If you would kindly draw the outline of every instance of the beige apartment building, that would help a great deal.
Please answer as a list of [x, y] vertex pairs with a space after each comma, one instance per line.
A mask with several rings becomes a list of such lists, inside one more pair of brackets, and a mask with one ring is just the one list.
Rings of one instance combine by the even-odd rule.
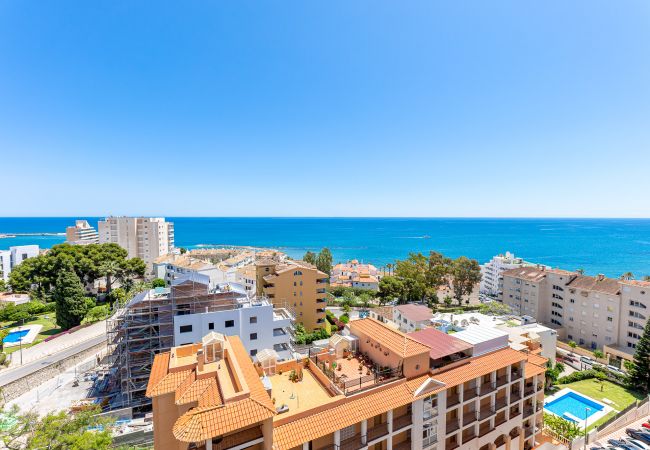
[[276, 307], [286, 307], [294, 311], [297, 322], [302, 323], [307, 331], [325, 327], [325, 309], [327, 304], [326, 295], [326, 289], [328, 278], [327, 274], [320, 271], [314, 266], [302, 261], [288, 261], [280, 262], [270, 259], [256, 260], [256, 287], [258, 296], [267, 296], [273, 302]]
[[86, 245], [99, 243], [99, 239], [97, 231], [85, 220], [76, 220], [74, 226], [70, 226], [66, 228], [66, 243], [73, 245]]
[[277, 362], [272, 351], [262, 350], [255, 365], [237, 336], [225, 336], [215, 333], [205, 336], [202, 343], [177, 347], [156, 356], [146, 394], [153, 398], [154, 449], [205, 450], [239, 449], [344, 450], [366, 449], [375, 450], [435, 449], [440, 450], [529, 450], [537, 444], [542, 424], [544, 372], [545, 358], [507, 348], [499, 348], [475, 358], [467, 345], [457, 346], [452, 335], [438, 340], [430, 347], [373, 319], [362, 319], [348, 323], [348, 335], [333, 335], [329, 348], [313, 352], [302, 361]]
[[649, 312], [647, 308], [650, 304], [650, 282], [630, 280], [613, 279], [600, 275], [594, 277], [557, 269], [551, 269], [540, 266], [531, 266], [509, 270], [503, 273], [503, 302], [510, 306], [515, 314], [533, 316], [540, 322], [557, 330], [559, 338], [566, 341], [574, 341], [579, 345], [593, 350], [601, 348], [612, 361], [626, 359], [631, 360], [637, 343], [642, 334]]
[[159, 257], [170, 253], [174, 248], [174, 227], [172, 222], [166, 222], [164, 218], [128, 217], [110, 217], [98, 222], [99, 243], [116, 243], [128, 251], [128, 258], [139, 257], [146, 263], [148, 274], [152, 274], [154, 261]]

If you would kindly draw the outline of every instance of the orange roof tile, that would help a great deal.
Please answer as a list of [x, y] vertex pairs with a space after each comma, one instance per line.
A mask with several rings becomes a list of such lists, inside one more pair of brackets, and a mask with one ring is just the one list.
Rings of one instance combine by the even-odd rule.
[[371, 337], [385, 346], [393, 352], [403, 357], [408, 357], [423, 353], [429, 353], [430, 349], [425, 345], [397, 330], [391, 328], [372, 318], [364, 318], [366, 319], [355, 320], [350, 323], [350, 328], [353, 335], [355, 329]]
[[531, 377], [535, 375], [540, 375], [545, 373], [546, 369], [530, 362], [526, 362], [524, 371], [526, 379], [527, 378]]
[[147, 398], [152, 396], [151, 392], [153, 389], [162, 379], [168, 372], [170, 356], [170, 351], [165, 353], [161, 353], [156, 355], [153, 362], [147, 387], [146, 394]]
[[204, 401], [210, 400], [212, 402], [199, 406], [213, 406], [222, 404], [223, 401], [219, 392], [216, 380], [215, 378], [206, 378], [195, 380], [182, 392], [179, 388], [176, 392], [175, 403], [178, 405], [196, 402], [203, 398], [204, 393], [209, 390], [208, 394], [210, 397], [205, 398]]
[[529, 353], [528, 356], [528, 361], [534, 364], [541, 366], [545, 366], [548, 360], [548, 359], [537, 354], [533, 353]]

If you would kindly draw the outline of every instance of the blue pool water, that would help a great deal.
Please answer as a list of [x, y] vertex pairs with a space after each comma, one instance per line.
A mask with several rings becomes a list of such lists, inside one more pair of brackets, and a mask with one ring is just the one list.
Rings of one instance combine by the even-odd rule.
[[[602, 410], [603, 406], [585, 397], [573, 392], [568, 392], [560, 397], [546, 404], [543, 408], [561, 417], [567, 418], [563, 414], [568, 413], [583, 420], [588, 418], [597, 412]], [[585, 409], [589, 407], [589, 411]]]
[[15, 331], [10, 333], [3, 339], [3, 343], [13, 343], [18, 342], [25, 336], [29, 333], [29, 330], [22, 330], [18, 331]]

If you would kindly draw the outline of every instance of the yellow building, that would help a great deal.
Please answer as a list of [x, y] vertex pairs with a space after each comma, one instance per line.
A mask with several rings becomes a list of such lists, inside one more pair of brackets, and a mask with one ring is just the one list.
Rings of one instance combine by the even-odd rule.
[[268, 259], [263, 259], [256, 262], [256, 276], [257, 294], [267, 296], [273, 302], [276, 307], [287, 307], [295, 312], [296, 321], [303, 324], [307, 331], [325, 327], [326, 288], [328, 279], [328, 275], [320, 271], [314, 266], [302, 261], [291, 261], [279, 262]]

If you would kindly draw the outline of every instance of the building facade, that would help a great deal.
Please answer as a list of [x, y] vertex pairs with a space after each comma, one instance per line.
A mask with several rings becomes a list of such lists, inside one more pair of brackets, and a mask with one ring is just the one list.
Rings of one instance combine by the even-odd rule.
[[192, 273], [205, 275], [210, 279], [209, 286], [212, 290], [221, 281], [218, 268], [214, 265], [208, 262], [190, 257], [191, 256], [176, 254], [168, 254], [157, 258], [153, 261], [153, 272], [155, 277], [165, 280], [168, 287], [176, 279], [180, 278]]
[[256, 262], [256, 283], [258, 295], [263, 295], [269, 298], [277, 306], [283, 307], [287, 306], [295, 312], [296, 322], [301, 323], [307, 331], [325, 327], [326, 289], [328, 276], [312, 265], [301, 261], [288, 261], [280, 263], [274, 260], [263, 259]]
[[614, 279], [599, 275], [594, 277], [557, 269], [551, 269], [541, 266], [531, 266], [506, 271], [503, 275], [503, 302], [511, 307], [515, 314], [532, 316], [542, 323], [556, 330], [560, 340], [572, 341], [591, 350], [602, 349], [611, 361], [631, 360], [637, 343], [646, 324], [650, 302], [650, 282], [630, 280]]
[[9, 275], [13, 269], [26, 259], [38, 256], [40, 251], [39, 246], [37, 245], [25, 245], [23, 246], [15, 246], [11, 247], [7, 250], [0, 250], [0, 278], [6, 282], [9, 280]]
[[508, 252], [501, 254], [494, 257], [489, 261], [481, 266], [481, 280], [479, 290], [480, 293], [495, 297], [500, 296], [503, 288], [503, 272], [509, 270], [520, 267], [532, 265], [521, 258], [517, 258], [514, 254]]
[[110, 217], [98, 222], [99, 243], [115, 243], [127, 250], [129, 258], [137, 257], [142, 259], [147, 266], [148, 272], [152, 275], [154, 259], [172, 252], [174, 248], [174, 228], [173, 223], [167, 221], [163, 218], [129, 217]]
[[95, 244], [99, 243], [99, 236], [97, 230], [93, 227], [85, 220], [76, 220], [74, 226], [70, 226], [66, 228], [66, 242], [72, 245], [82, 245]]
[[398, 324], [400, 331], [407, 333], [420, 330], [425, 328], [431, 326], [431, 320], [433, 317], [433, 312], [428, 306], [420, 304], [404, 304], [393, 307], [393, 322]]
[[380, 277], [377, 269], [374, 265], [361, 263], [357, 260], [351, 260], [346, 263], [340, 263], [335, 265], [332, 269], [330, 277], [330, 284], [333, 286], [351, 287], [361, 289], [374, 290], [378, 290]]
[[[330, 343], [336, 346], [311, 355], [305, 360], [279, 363], [271, 358], [258, 365], [252, 362], [239, 337], [208, 334], [200, 344], [177, 347], [156, 356], [146, 394], [152, 398], [155, 448], [212, 450], [234, 448], [289, 450], [353, 449], [394, 450], [416, 449], [527, 450], [535, 447], [542, 425], [544, 358], [502, 347], [480, 357], [465, 357], [433, 368], [429, 361], [435, 357], [439, 363], [448, 355], [466, 351], [468, 346], [446, 348], [437, 344], [435, 349], [371, 319], [351, 321], [347, 328], [347, 339], [331, 339]], [[370, 374], [354, 380], [341, 375], [356, 372], [360, 361]], [[337, 357], [338, 345], [355, 345], [342, 350], [344, 355]]]

